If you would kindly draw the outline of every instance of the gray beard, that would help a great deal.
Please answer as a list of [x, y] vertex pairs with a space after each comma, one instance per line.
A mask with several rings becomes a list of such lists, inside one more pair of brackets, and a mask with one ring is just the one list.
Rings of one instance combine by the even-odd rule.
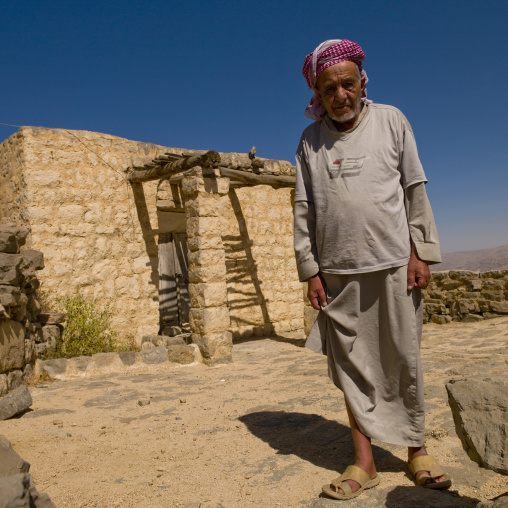
[[357, 110], [352, 110], [349, 114], [345, 115], [342, 115], [339, 117], [335, 115], [330, 115], [330, 118], [335, 121], [339, 123], [344, 123], [349, 121], [353, 119], [358, 115], [359, 115], [361, 109], [361, 105], [360, 103], [356, 109]]

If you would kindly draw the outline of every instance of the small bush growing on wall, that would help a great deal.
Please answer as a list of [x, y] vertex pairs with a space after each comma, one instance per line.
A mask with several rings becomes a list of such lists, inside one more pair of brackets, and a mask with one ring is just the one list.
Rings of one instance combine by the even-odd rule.
[[101, 309], [95, 300], [87, 301], [79, 293], [62, 300], [66, 317], [65, 327], [62, 336], [61, 341], [57, 346], [56, 356], [69, 358], [79, 356], [89, 356], [98, 353], [117, 351], [116, 334], [111, 328], [111, 320], [112, 314], [108, 306]]

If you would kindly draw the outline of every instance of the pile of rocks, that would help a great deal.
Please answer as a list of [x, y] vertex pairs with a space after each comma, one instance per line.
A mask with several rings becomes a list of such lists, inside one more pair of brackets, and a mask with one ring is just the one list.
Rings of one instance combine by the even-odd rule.
[[43, 256], [41, 252], [33, 250], [25, 250], [20, 253], [20, 247], [24, 245], [29, 232], [28, 228], [12, 225], [0, 225], [0, 397], [21, 385], [22, 381], [32, 377], [34, 364], [36, 359], [36, 339], [40, 335], [42, 326], [37, 322], [41, 307], [36, 297], [36, 291], [40, 284], [36, 276], [35, 272], [44, 268]]
[[484, 272], [478, 272], [463, 270], [456, 270], [443, 272], [433, 272], [432, 277], [427, 289], [423, 291], [424, 303], [424, 323], [429, 322], [444, 324], [453, 321], [475, 322], [490, 318], [508, 314], [508, 270], [499, 270]]

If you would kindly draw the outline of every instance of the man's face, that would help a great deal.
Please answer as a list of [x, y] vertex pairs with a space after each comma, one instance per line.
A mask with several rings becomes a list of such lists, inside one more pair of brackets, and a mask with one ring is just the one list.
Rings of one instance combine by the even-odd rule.
[[351, 129], [356, 124], [361, 108], [361, 100], [362, 92], [365, 86], [365, 78], [360, 78], [358, 67], [354, 62], [348, 61], [343, 61], [326, 68], [319, 76], [316, 86], [319, 100], [323, 105], [339, 131], [343, 131]]

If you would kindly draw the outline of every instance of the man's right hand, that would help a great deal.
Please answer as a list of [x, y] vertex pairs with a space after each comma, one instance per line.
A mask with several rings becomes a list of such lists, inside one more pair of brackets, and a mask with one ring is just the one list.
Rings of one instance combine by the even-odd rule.
[[313, 308], [317, 310], [326, 307], [327, 303], [326, 292], [326, 286], [324, 280], [320, 274], [316, 274], [315, 276], [311, 277], [307, 280], [308, 286], [308, 291], [307, 295], [310, 301]]

